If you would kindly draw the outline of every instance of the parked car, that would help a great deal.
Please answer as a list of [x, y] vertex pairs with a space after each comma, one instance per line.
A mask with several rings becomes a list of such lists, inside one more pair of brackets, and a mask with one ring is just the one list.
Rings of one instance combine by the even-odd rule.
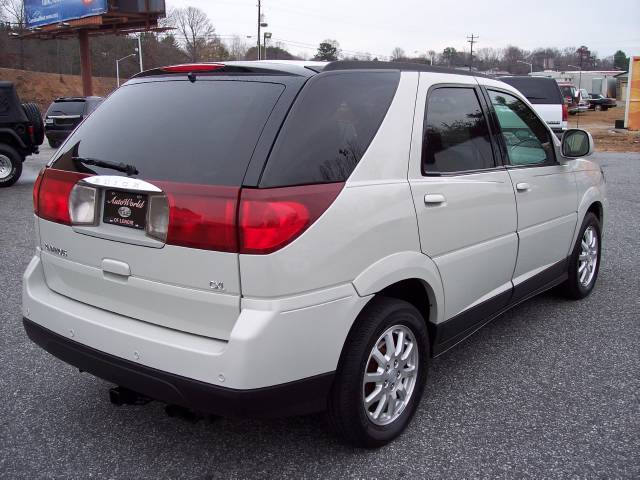
[[39, 152], [38, 146], [42, 144], [44, 136], [44, 127], [40, 111], [36, 103], [20, 103], [15, 87], [10, 81], [0, 81], [0, 188], [13, 185], [21, 176], [24, 161], [27, 156]]
[[580, 99], [578, 90], [572, 83], [568, 82], [557, 82], [564, 98], [567, 106], [568, 112], [570, 115], [574, 115], [580, 111], [579, 106], [579, 101]]
[[51, 103], [45, 115], [45, 128], [48, 141], [51, 147], [57, 148], [82, 121], [82, 120], [96, 109], [105, 98], [94, 96], [89, 97], [61, 97], [57, 98]]
[[584, 112], [588, 110], [589, 110], [589, 95], [588, 91], [584, 88], [579, 88], [581, 89], [578, 89], [579, 100], [578, 105], [578, 111], [580, 112]]
[[600, 110], [605, 111], [609, 109], [617, 106], [616, 99], [606, 97], [600, 94], [590, 94], [588, 99], [589, 103], [589, 108], [593, 110], [600, 111]]
[[[606, 203], [604, 177], [598, 164], [582, 159], [594, 149], [589, 133], [567, 129], [561, 142], [514, 87], [481, 75], [414, 64], [378, 62], [233, 62], [165, 67], [140, 73], [112, 94], [64, 143], [38, 178], [34, 190], [38, 248], [24, 275], [23, 302], [24, 328], [32, 340], [63, 361], [120, 386], [110, 393], [115, 404], [153, 400], [230, 417], [292, 415], [327, 410], [337, 432], [355, 445], [377, 448], [401, 434], [416, 411], [425, 386], [429, 363], [507, 309], [553, 286], [575, 300], [589, 296], [597, 280]], [[167, 128], [166, 111], [182, 120]]]
[[500, 80], [514, 87], [526, 97], [532, 105], [534, 109], [560, 139], [563, 133], [567, 129], [568, 113], [568, 109], [557, 82], [553, 79], [544, 77], [518, 76], [506, 76], [504, 77], [499, 77]]

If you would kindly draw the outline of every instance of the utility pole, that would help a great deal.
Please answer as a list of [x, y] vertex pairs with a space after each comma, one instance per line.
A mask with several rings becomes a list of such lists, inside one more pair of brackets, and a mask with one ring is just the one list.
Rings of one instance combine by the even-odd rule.
[[469, 70], [472, 70], [473, 62], [473, 48], [474, 44], [479, 38], [480, 37], [473, 34], [471, 36], [467, 36], [467, 40], [470, 45], [470, 55]]
[[260, 40], [261, 36], [261, 0], [258, 0], [258, 15], [257, 44], [258, 60], [261, 60], [261, 44]]

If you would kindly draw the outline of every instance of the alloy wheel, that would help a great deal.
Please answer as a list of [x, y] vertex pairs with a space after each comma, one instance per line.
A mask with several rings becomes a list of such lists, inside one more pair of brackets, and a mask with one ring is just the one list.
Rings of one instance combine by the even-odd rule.
[[402, 413], [411, 399], [416, 385], [419, 362], [419, 351], [415, 336], [409, 328], [403, 325], [396, 325], [387, 329], [379, 338], [373, 346], [366, 364], [362, 385], [362, 396], [363, 406], [370, 421], [380, 426], [389, 424], [396, 420]]
[[596, 229], [592, 226], [589, 226], [584, 233], [581, 242], [581, 250], [578, 259], [578, 278], [581, 286], [586, 288], [590, 285], [595, 275], [598, 259], [598, 237]]

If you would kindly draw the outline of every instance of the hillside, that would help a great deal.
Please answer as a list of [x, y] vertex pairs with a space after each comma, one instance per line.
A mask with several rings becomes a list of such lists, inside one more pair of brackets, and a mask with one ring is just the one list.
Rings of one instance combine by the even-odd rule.
[[[21, 102], [34, 102], [38, 104], [43, 113], [54, 98], [62, 96], [82, 96], [82, 90], [81, 77], [74, 75], [65, 75], [4, 68], [0, 68], [0, 80], [7, 80], [15, 83]], [[116, 87], [116, 78], [93, 78], [94, 95], [105, 96]]]

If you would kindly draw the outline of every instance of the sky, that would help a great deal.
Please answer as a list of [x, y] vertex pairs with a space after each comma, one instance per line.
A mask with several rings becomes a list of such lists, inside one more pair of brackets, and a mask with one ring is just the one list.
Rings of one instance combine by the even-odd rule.
[[[282, 41], [288, 50], [295, 54], [302, 53], [312, 56], [321, 41], [328, 38], [337, 40], [345, 54], [370, 52], [373, 56], [389, 56], [395, 47], [401, 47], [409, 56], [423, 54], [430, 49], [440, 52], [449, 45], [460, 51], [468, 51], [467, 35], [478, 35], [479, 39], [473, 50], [485, 47], [502, 48], [511, 44], [529, 50], [539, 47], [568, 47], [586, 45], [601, 57], [607, 57], [620, 48], [628, 55], [640, 55], [640, 0], [616, 0], [609, 2], [590, 0], [456, 0], [443, 1], [423, 0], [399, 0], [383, 2], [379, 0], [324, 0], [311, 2], [307, 0], [262, 0], [262, 10], [274, 41]], [[210, 18], [218, 34], [224, 38], [228, 35], [254, 36], [246, 42], [255, 42], [257, 26], [257, 0], [167, 0], [167, 8], [193, 6], [204, 10]]]

